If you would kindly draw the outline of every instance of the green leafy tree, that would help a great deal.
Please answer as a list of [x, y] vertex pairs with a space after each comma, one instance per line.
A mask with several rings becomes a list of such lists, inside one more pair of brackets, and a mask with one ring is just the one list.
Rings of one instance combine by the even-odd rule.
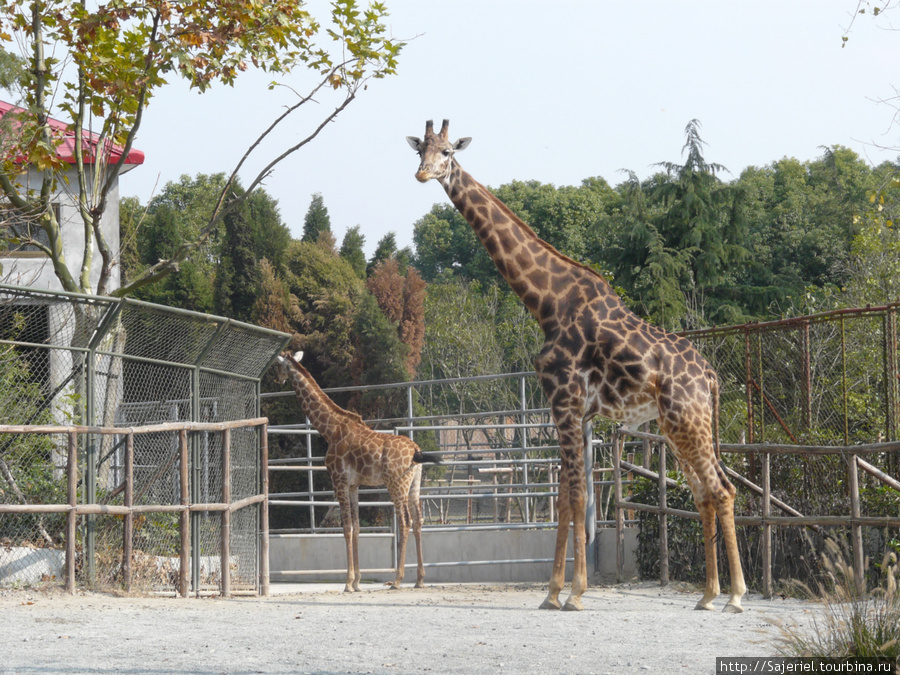
[[[284, 121], [311, 100], [320, 102], [327, 92], [334, 92], [335, 103], [311, 132], [269, 160], [262, 160], [260, 173], [247, 182], [244, 200], [281, 161], [309, 143], [355, 99], [371, 80], [394, 74], [401, 44], [387, 36], [385, 5], [375, 2], [362, 12], [353, 0], [335, 0], [327, 21], [320, 22], [300, 3], [283, 0], [254, 4], [239, 0], [188, 0], [177, 3], [122, 0], [89, 5], [73, 0], [25, 4], [18, 0], [0, 0], [0, 44], [18, 44], [28, 62], [23, 109], [16, 113], [16, 142], [0, 158], [0, 190], [13, 207], [25, 215], [36, 214], [49, 242], [29, 241], [48, 258], [64, 290], [125, 296], [172, 273], [194, 252], [204, 247], [228, 209], [240, 206], [241, 198], [229, 199], [230, 188], [249, 157]], [[232, 84], [240, 72], [254, 66], [279, 77], [300, 68], [309, 78], [297, 100], [279, 115], [239, 159], [195, 239], [183, 241], [167, 258], [158, 260], [116, 290], [111, 287], [118, 251], [112, 250], [102, 228], [102, 217], [153, 95], [173, 77], [181, 77], [201, 93], [216, 83]], [[50, 114], [65, 120], [73, 137], [80, 138], [88, 128], [97, 135], [93, 149], [75, 144], [75, 174], [70, 190], [76, 195], [87, 244], [81, 261], [69, 261], [61, 245], [60, 224], [50, 202], [56, 186], [61, 185], [64, 167], [56, 152], [64, 137], [51, 131]], [[18, 184], [21, 156], [42, 175], [40, 188], [29, 193]], [[95, 248], [99, 254], [99, 280], [94, 289], [90, 278]], [[114, 161], [117, 146], [121, 159]]]
[[353, 384], [351, 369], [355, 353], [354, 320], [356, 309], [366, 292], [364, 285], [350, 265], [333, 251], [310, 242], [294, 241], [288, 248], [283, 279], [288, 291], [296, 300], [296, 311], [292, 320], [293, 332], [299, 335], [299, 346], [307, 352], [304, 361], [310, 371], [323, 386], [343, 386]]
[[242, 210], [232, 210], [227, 213], [223, 220], [224, 232], [214, 283], [214, 310], [217, 314], [245, 321], [250, 319], [260, 284], [261, 278], [257, 260], [253, 250], [253, 239]]
[[26, 81], [27, 71], [28, 64], [26, 60], [19, 56], [13, 53], [0, 48], [0, 89], [4, 89], [12, 93], [17, 94], [19, 90]]
[[312, 195], [311, 201], [304, 219], [304, 223], [303, 232], [301, 240], [305, 242], [310, 242], [314, 243], [318, 241], [322, 232], [331, 232], [331, 227], [330, 218], [321, 193], [316, 193]]

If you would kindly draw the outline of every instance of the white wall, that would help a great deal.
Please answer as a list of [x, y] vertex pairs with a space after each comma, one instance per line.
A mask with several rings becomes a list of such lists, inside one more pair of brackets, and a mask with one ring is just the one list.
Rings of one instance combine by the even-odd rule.
[[[552, 562], [449, 566], [428, 568], [427, 564], [454, 561], [553, 559], [556, 535], [555, 529], [525, 530], [446, 532], [423, 532], [426, 583], [548, 582], [552, 566]], [[343, 534], [313, 535], [285, 534], [270, 536], [269, 562], [271, 582], [333, 581], [343, 583], [346, 572], [346, 552]], [[392, 565], [391, 549], [393, 538], [391, 534], [373, 534], [360, 536], [359, 557], [361, 569], [390, 569]], [[609, 582], [616, 580], [615, 529], [598, 529], [599, 549], [599, 570], [594, 578]], [[625, 579], [633, 578], [636, 574], [637, 528], [625, 528]], [[410, 534], [407, 546], [407, 565], [416, 565], [415, 540]], [[364, 573], [363, 579], [386, 581], [394, 579], [392, 572]], [[415, 567], [407, 567], [404, 584], [415, 584]], [[295, 574], [299, 571], [327, 570], [316, 574]], [[567, 566], [567, 579], [571, 579], [572, 567], [571, 562]], [[572, 555], [570, 536], [568, 556]]]
[[[52, 200], [60, 204], [60, 223], [64, 253], [70, 272], [77, 277], [80, 271], [84, 248], [84, 237], [83, 222], [77, 209], [77, 175], [71, 167], [66, 173], [68, 184], [60, 180]], [[48, 259], [44, 257], [0, 256], [0, 262], [3, 266], [3, 277], [5, 283], [58, 291], [63, 289]], [[102, 228], [110, 249], [117, 255], [120, 247], [118, 182], [110, 192], [107, 206], [102, 219]], [[42, 175], [30, 167], [28, 172], [20, 177], [24, 190], [40, 190]], [[99, 281], [101, 266], [100, 256], [95, 243], [90, 277], [91, 291], [95, 291]], [[120, 287], [120, 275], [117, 267], [109, 286], [110, 291]]]

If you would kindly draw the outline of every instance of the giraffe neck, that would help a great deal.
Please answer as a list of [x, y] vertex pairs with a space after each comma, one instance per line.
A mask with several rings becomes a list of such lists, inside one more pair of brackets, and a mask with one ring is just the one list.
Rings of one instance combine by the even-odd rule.
[[348, 421], [354, 421], [358, 416], [339, 407], [318, 385], [315, 380], [305, 368], [298, 362], [291, 360], [290, 380], [302, 409], [312, 425], [329, 442], [331, 433]]
[[594, 271], [562, 254], [542, 239], [501, 201], [463, 169], [454, 158], [451, 171], [440, 182], [453, 203], [474, 230], [501, 274], [529, 310], [542, 325], [552, 320], [557, 309], [554, 300], [574, 284], [584, 280], [591, 288], [593, 296], [612, 298], [612, 304], [622, 303], [605, 279]]

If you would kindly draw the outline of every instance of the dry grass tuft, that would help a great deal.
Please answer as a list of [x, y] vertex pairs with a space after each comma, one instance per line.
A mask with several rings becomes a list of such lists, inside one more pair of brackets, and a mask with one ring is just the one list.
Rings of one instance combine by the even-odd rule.
[[845, 549], [832, 540], [828, 540], [826, 553], [822, 557], [822, 564], [826, 574], [826, 582], [819, 584], [818, 593], [801, 584], [795, 585], [802, 591], [823, 603], [823, 614], [814, 617], [809, 625], [804, 627], [796, 623], [778, 625], [780, 634], [776, 641], [779, 652], [784, 656], [819, 657], [873, 657], [898, 659], [900, 655], [900, 593], [897, 588], [900, 577], [897, 554], [889, 549], [885, 554], [880, 567], [883, 585], [871, 590], [859, 589]]

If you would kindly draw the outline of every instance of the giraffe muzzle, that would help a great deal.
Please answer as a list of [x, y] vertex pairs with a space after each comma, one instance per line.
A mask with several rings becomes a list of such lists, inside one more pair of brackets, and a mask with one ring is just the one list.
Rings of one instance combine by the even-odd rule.
[[428, 181], [433, 177], [430, 171], [424, 168], [420, 168], [416, 173], [415, 176], [418, 181], [423, 183]]

